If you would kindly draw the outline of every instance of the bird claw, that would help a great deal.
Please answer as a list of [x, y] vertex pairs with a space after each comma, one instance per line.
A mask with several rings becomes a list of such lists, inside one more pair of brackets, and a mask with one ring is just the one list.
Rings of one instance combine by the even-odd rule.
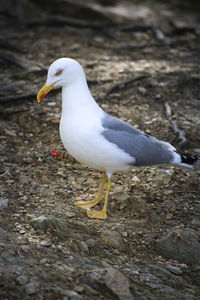
[[81, 208], [86, 209], [94, 207], [97, 203], [98, 205], [98, 202], [93, 200], [94, 201], [79, 201], [75, 202], [75, 205]]
[[105, 211], [101, 210], [102, 211], [87, 211], [87, 216], [91, 218], [103, 219], [104, 221], [107, 217], [107, 215]]

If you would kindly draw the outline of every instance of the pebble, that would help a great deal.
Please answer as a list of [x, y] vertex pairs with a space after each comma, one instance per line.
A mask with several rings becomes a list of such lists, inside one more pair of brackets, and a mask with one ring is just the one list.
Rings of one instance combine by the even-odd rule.
[[23, 270], [21, 266], [16, 266], [18, 267], [15, 267], [14, 273], [18, 275], [21, 275]]
[[145, 88], [141, 86], [142, 87], [138, 87], [138, 91], [142, 94], [145, 95], [147, 92], [146, 88]]
[[53, 106], [57, 105], [56, 104], [56, 102], [47, 102], [47, 105], [52, 107]]
[[50, 241], [46, 240], [42, 240], [40, 243], [41, 246], [50, 247], [52, 244]]
[[7, 208], [8, 206], [8, 199], [4, 200], [1, 200], [0, 203], [0, 208]]
[[133, 182], [140, 182], [140, 179], [136, 176], [135, 175], [132, 179]]
[[200, 219], [198, 218], [193, 218], [191, 224], [194, 225], [199, 226], [200, 224]]
[[39, 283], [38, 283], [34, 281], [31, 282], [25, 285], [25, 288], [26, 294], [31, 295], [35, 294], [36, 293], [39, 286]]
[[75, 50], [78, 50], [80, 48], [80, 44], [76, 43], [77, 44], [73, 44], [68, 48], [73, 51]]
[[21, 275], [16, 278], [16, 282], [21, 285], [23, 285], [29, 282], [29, 279], [27, 275]]
[[84, 289], [84, 288], [85, 287], [78, 285], [74, 287], [74, 291], [78, 293], [83, 293]]
[[66, 299], [73, 300], [84, 300], [84, 298], [76, 292], [74, 291], [68, 291], [66, 290], [63, 294], [69, 298]]
[[159, 170], [158, 174], [153, 178], [154, 186], [159, 186], [168, 185], [170, 183], [171, 179], [171, 174], [164, 171]]
[[47, 258], [43, 258], [40, 260], [40, 264], [46, 264], [48, 260]]
[[77, 220], [73, 219], [72, 220], [68, 220], [68, 223], [71, 228], [72, 226], [75, 231], [77, 230], [82, 232], [83, 233], [91, 233], [89, 232], [93, 230], [93, 227], [89, 226], [89, 225]]
[[117, 202], [118, 203], [123, 204], [127, 202], [127, 201], [130, 197], [131, 196], [127, 193], [123, 191], [118, 191], [120, 192], [115, 192], [113, 193], [113, 197]]
[[13, 130], [4, 129], [4, 133], [9, 136], [14, 137], [16, 137], [16, 132], [17, 131]]
[[84, 288], [86, 294], [91, 296], [95, 296], [98, 295], [98, 292], [90, 286], [87, 284], [82, 284], [82, 285]]
[[180, 268], [169, 265], [166, 267], [168, 271], [169, 271], [173, 274], [177, 275], [181, 275], [183, 272]]
[[103, 230], [100, 235], [104, 243], [107, 245], [120, 250], [124, 250], [125, 248], [125, 247], [121, 234], [119, 232], [110, 230]]
[[88, 239], [86, 242], [86, 243], [88, 247], [88, 248], [92, 248], [96, 246], [97, 243], [95, 239]]

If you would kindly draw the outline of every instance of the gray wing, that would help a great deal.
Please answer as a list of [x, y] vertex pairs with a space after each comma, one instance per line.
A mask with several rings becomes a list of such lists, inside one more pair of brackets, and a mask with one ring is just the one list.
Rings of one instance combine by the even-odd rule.
[[121, 120], [112, 116], [105, 114], [102, 120], [102, 125], [104, 129], [102, 134], [108, 141], [117, 145], [121, 149], [130, 155], [135, 158], [136, 162], [133, 164], [136, 166], [143, 166], [159, 164], [168, 163], [172, 162], [174, 158], [174, 148], [169, 144], [165, 142], [161, 141], [138, 130], [132, 126]]

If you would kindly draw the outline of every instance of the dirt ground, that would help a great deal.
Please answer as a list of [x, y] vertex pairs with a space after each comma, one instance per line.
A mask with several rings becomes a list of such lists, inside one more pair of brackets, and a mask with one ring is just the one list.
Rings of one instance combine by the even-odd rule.
[[[163, 166], [132, 169], [128, 174], [114, 174], [108, 209], [108, 218], [104, 221], [89, 219], [84, 211], [75, 206], [75, 201], [93, 199], [97, 191], [101, 176], [99, 172], [81, 165], [66, 153], [59, 136], [59, 122], [61, 111], [61, 91], [52, 93], [39, 104], [33, 96], [8, 101], [10, 97], [37, 93], [46, 80], [46, 69], [56, 58], [69, 57], [76, 59], [83, 65], [92, 94], [99, 104], [105, 111], [126, 121], [147, 133], [171, 143], [181, 152], [200, 154], [200, 64], [200, 19], [194, 7], [178, 5], [176, 1], [165, 4], [141, 1], [135, 3], [144, 9], [131, 20], [123, 19], [108, 26], [111, 31], [65, 25], [55, 27], [55, 24], [32, 26], [21, 24], [14, 25], [14, 20], [2, 14], [0, 19], [2, 40], [11, 42], [27, 52], [22, 53], [3, 47], [1, 52], [4, 56], [13, 58], [27, 68], [20, 68], [1, 56], [0, 93], [0, 140], [0, 176], [1, 188], [0, 211], [0, 299], [43, 299], [47, 300], [68, 299], [136, 299], [147, 300], [200, 299], [200, 204], [199, 166], [193, 169], [182, 169], [172, 166]], [[187, 140], [185, 145], [181, 147], [178, 139], [166, 114], [165, 105], [167, 101], [172, 111], [172, 119], [176, 121], [178, 128], [185, 133]], [[152, 29], [141, 28], [126, 31], [121, 28], [139, 25], [158, 25], [164, 35], [164, 39], [158, 37]], [[141, 75], [147, 75], [143, 79], [120, 86], [107, 95], [104, 95], [112, 85]], [[69, 9], [71, 17], [75, 18], [74, 11]], [[78, 19], [85, 19], [79, 10]], [[89, 22], [98, 21], [90, 15]], [[52, 150], [57, 151], [58, 157], [52, 155]]]

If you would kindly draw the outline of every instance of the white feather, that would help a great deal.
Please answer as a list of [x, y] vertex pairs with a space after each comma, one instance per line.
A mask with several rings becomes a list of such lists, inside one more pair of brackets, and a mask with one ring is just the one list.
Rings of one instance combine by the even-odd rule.
[[63, 88], [62, 95], [62, 113], [60, 125], [60, 135], [63, 143], [68, 152], [76, 159], [80, 162], [89, 166], [100, 170], [104, 170], [108, 173], [112, 173], [118, 171], [128, 171], [130, 168], [130, 163], [134, 163], [134, 159], [131, 156], [120, 149], [115, 145], [107, 141], [101, 134], [103, 128], [100, 121], [103, 116], [104, 112], [97, 104], [92, 97], [87, 86], [83, 81]]

